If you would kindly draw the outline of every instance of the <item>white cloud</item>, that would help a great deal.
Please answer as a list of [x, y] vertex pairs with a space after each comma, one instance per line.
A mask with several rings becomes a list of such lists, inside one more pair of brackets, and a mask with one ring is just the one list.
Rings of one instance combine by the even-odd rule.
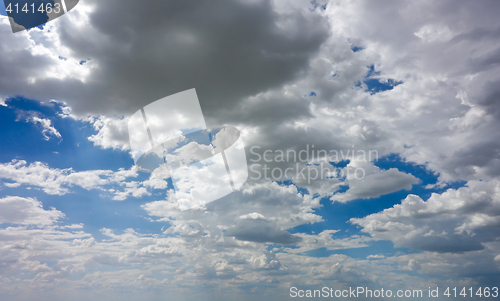
[[62, 140], [61, 134], [52, 126], [52, 121], [46, 118], [42, 118], [40, 113], [34, 111], [30, 111], [16, 110], [17, 117], [16, 121], [24, 120], [24, 122], [31, 123], [41, 128], [43, 136], [46, 141], [50, 140], [50, 136], [53, 136]]
[[31, 198], [13, 197], [7, 197], [0, 199], [0, 224], [3, 223], [27, 225], [36, 225], [40, 226], [51, 225], [64, 217], [63, 213], [54, 209], [48, 210], [43, 210], [42, 203], [35, 199]]
[[346, 166], [347, 185], [349, 185], [349, 189], [344, 193], [338, 193], [330, 198], [333, 201], [345, 202], [356, 199], [374, 198], [397, 191], [404, 189], [407, 190], [411, 190], [412, 186], [419, 183], [421, 181], [412, 175], [400, 171], [396, 168], [391, 168], [387, 170], [382, 170], [370, 162], [361, 162], [353, 161]]
[[[466, 258], [458, 254], [449, 255], [426, 252], [421, 254], [402, 255], [390, 257], [370, 256], [379, 260], [358, 260], [345, 255], [332, 255], [327, 257], [317, 258], [294, 254], [293, 250], [283, 249], [276, 253], [267, 251], [264, 244], [248, 243], [235, 244], [228, 238], [223, 236], [220, 228], [200, 227], [193, 221], [176, 222], [176, 231], [169, 231], [164, 234], [143, 234], [129, 228], [121, 233], [110, 229], [101, 229], [105, 239], [98, 241], [91, 235], [82, 231], [80, 224], [55, 228], [49, 223], [38, 223], [41, 228], [11, 227], [0, 230], [1, 271], [4, 278], [9, 280], [0, 284], [2, 292], [11, 294], [12, 298], [22, 297], [39, 298], [31, 294], [48, 297], [47, 292], [40, 293], [39, 288], [65, 293], [60, 296], [49, 296], [55, 300], [60, 300], [77, 294], [81, 297], [88, 298], [89, 294], [123, 296], [136, 301], [147, 291], [154, 298], [164, 298], [166, 291], [176, 300], [199, 294], [211, 293], [198, 288], [217, 283], [212, 289], [225, 291], [224, 296], [242, 294], [244, 299], [256, 289], [279, 301], [280, 290], [288, 291], [290, 286], [322, 286], [327, 285], [341, 288], [351, 285], [394, 287], [398, 289], [426, 287], [430, 285], [446, 285], [445, 280], [427, 279], [402, 274], [398, 271], [412, 270], [427, 275], [467, 276], [482, 270], [491, 273], [496, 271], [491, 254], [469, 252]], [[354, 243], [350, 243], [346, 240], [332, 240], [333, 231], [328, 230], [316, 235], [296, 234], [304, 238], [299, 245], [302, 252], [308, 247], [325, 247], [330, 250], [360, 246], [361, 239], [351, 238]], [[26, 206], [11, 207], [9, 216], [16, 216], [31, 206], [35, 208], [41, 205], [37, 200], [12, 197]], [[20, 270], [24, 271], [32, 286], [13, 276]], [[48, 211], [35, 209], [40, 218], [51, 212], [61, 213], [55, 209]], [[263, 214], [247, 214], [254, 220], [262, 220]], [[59, 217], [49, 216], [48, 220], [56, 221]], [[20, 297], [19, 287], [26, 288]], [[176, 238], [171, 235], [175, 232], [180, 233]], [[475, 265], [472, 271], [469, 264]], [[478, 284], [472, 280], [469, 284]]]
[[255, 256], [250, 259], [250, 263], [251, 263], [253, 268], [256, 269], [269, 269], [276, 270], [281, 268], [282, 266], [279, 260], [276, 258], [274, 253], [270, 252], [269, 253], [265, 253], [259, 256]]
[[97, 118], [88, 118], [87, 120], [92, 124], [94, 128], [98, 133], [87, 138], [94, 143], [94, 145], [100, 146], [103, 148], [109, 148], [122, 150], [126, 150], [130, 149], [129, 141], [128, 128], [127, 124], [128, 120], [127, 118], [107, 117], [101, 116]]
[[322, 221], [321, 217], [314, 213], [314, 209], [320, 207], [319, 199], [306, 194], [300, 194], [296, 186], [279, 185], [274, 182], [247, 182], [240, 190], [218, 200], [205, 205], [206, 209], [200, 210], [180, 211], [173, 190], [169, 191], [166, 200], [147, 203], [141, 206], [153, 217], [159, 217], [161, 221], [169, 221], [174, 225], [188, 221], [195, 221], [206, 227], [215, 228], [220, 225], [227, 229], [234, 225], [236, 221], [242, 221], [241, 216], [249, 215], [254, 216], [258, 214], [268, 216], [267, 221], [275, 223], [279, 229], [288, 229], [306, 223], [313, 223]]
[[371, 255], [367, 256], [367, 259], [381, 259], [385, 258], [385, 256], [380, 254], [376, 254], [378, 255]]
[[325, 248], [325, 250], [334, 250], [347, 249], [367, 247], [370, 245], [366, 244], [372, 240], [372, 239], [368, 237], [364, 236], [353, 235], [347, 238], [336, 239], [332, 236], [340, 230], [325, 230], [317, 234], [313, 234], [297, 233], [296, 236], [302, 239], [296, 244], [299, 248], [287, 248], [286, 251], [290, 253], [300, 254], [305, 252], [322, 248]]
[[0, 178], [11, 182], [5, 182], [4, 185], [8, 187], [18, 187], [21, 185], [25, 185], [29, 187], [39, 187], [46, 193], [50, 195], [64, 195], [71, 192], [71, 186], [78, 186], [88, 190], [95, 189], [106, 190], [115, 194], [114, 199], [118, 200], [122, 200], [131, 195], [135, 197], [140, 197], [149, 193], [146, 190], [140, 183], [128, 180], [128, 179], [137, 177], [137, 171], [135, 167], [129, 170], [121, 169], [116, 172], [109, 170], [94, 170], [77, 172], [70, 168], [65, 169], [51, 168], [46, 164], [39, 162], [35, 162], [28, 165], [26, 161], [22, 160], [13, 160], [12, 162], [0, 164]]
[[476, 181], [468, 182], [467, 187], [456, 189], [450, 189], [441, 194], [433, 193], [426, 202], [416, 195], [410, 195], [404, 199], [402, 203], [378, 213], [372, 214], [363, 218], [355, 218], [350, 221], [363, 227], [363, 231], [369, 233], [373, 238], [393, 241], [397, 247], [406, 247], [416, 249], [441, 252], [459, 252], [479, 250], [484, 249], [484, 244], [498, 239], [498, 234], [495, 230], [500, 224], [500, 205], [499, 182], [495, 181], [483, 182]]

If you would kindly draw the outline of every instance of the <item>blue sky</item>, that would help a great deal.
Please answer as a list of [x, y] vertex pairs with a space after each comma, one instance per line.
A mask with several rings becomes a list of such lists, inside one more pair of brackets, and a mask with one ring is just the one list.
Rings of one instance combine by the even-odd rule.
[[[382, 5], [367, 1], [258, 2], [234, 1], [186, 1], [179, 3], [152, 0], [147, 9], [139, 2], [86, 0], [65, 15], [27, 32], [12, 33], [2, 3], [0, 7], [0, 50], [0, 193], [0, 300], [164, 300], [166, 295], [172, 300], [290, 300], [289, 287], [305, 289], [364, 287], [403, 290], [456, 287], [494, 287], [500, 278], [500, 194], [500, 150], [498, 104], [500, 68], [492, 63], [497, 58], [498, 4], [446, 1], [439, 4], [397, 2]], [[199, 129], [200, 115], [208, 129], [227, 128], [211, 138], [214, 145], [237, 128], [246, 153], [249, 177], [237, 190], [198, 208], [183, 210], [186, 201], [203, 200], [216, 191], [224, 177], [205, 176], [202, 164], [183, 169], [186, 177], [173, 182], [160, 167], [151, 174], [140, 169], [131, 157], [138, 144], [130, 143], [129, 120], [137, 112], [158, 99], [194, 88], [199, 102], [186, 111], [144, 109], [149, 134], [137, 138], [155, 144], [159, 128], [173, 132], [176, 125]], [[190, 162], [201, 158], [209, 146], [192, 141], [176, 142], [179, 151], [161, 154]], [[270, 170], [315, 171], [328, 167], [328, 177], [253, 178], [266, 167]], [[319, 150], [378, 154], [370, 160], [358, 156], [338, 159], [311, 157]], [[228, 146], [223, 161], [235, 181], [242, 178], [233, 160]], [[306, 152], [308, 160], [279, 160], [279, 151]], [[255, 161], [256, 153], [270, 160]]]
[[[57, 103], [41, 104], [35, 101], [22, 98], [16, 98], [8, 101], [8, 107], [0, 107], [2, 133], [1, 138], [2, 145], [7, 146], [2, 149], [2, 163], [8, 163], [13, 159], [26, 161], [28, 165], [35, 162], [44, 162], [52, 168], [71, 168], [75, 171], [86, 171], [98, 169], [117, 171], [121, 168], [131, 169], [134, 162], [126, 152], [99, 148], [94, 146], [87, 138], [96, 132], [90, 124], [69, 118], [61, 118], [61, 105]], [[140, 199], [130, 199], [122, 202], [116, 201], [98, 191], [93, 190], [77, 189], [70, 194], [70, 203], [67, 196], [48, 196], [37, 189], [26, 190], [24, 186], [14, 188], [2, 187], [2, 197], [15, 194], [24, 197], [34, 197], [43, 202], [45, 210], [51, 207], [61, 208], [67, 218], [61, 221], [61, 225], [84, 224], [84, 230], [89, 232], [93, 235], [99, 237], [101, 229], [106, 227], [122, 231], [128, 228], [133, 228], [146, 233], [161, 233], [161, 228], [169, 224], [163, 224], [151, 223], [145, 219], [146, 212], [140, 209], [140, 205], [156, 197]], [[51, 121], [54, 127], [58, 129], [63, 139], [52, 138], [47, 141], [42, 134], [41, 129], [32, 123], [17, 121], [16, 111], [20, 110], [38, 112]], [[147, 174], [140, 173], [139, 177], [147, 180]]]

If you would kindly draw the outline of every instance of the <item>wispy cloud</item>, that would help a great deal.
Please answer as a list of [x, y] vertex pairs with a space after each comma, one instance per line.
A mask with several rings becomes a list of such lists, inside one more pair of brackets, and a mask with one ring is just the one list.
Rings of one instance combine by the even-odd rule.
[[17, 121], [23, 121], [28, 123], [32, 123], [41, 129], [45, 140], [50, 140], [52, 136], [58, 138], [62, 140], [61, 134], [52, 126], [52, 121], [49, 119], [41, 117], [43, 116], [38, 112], [34, 111], [16, 110], [17, 117]]

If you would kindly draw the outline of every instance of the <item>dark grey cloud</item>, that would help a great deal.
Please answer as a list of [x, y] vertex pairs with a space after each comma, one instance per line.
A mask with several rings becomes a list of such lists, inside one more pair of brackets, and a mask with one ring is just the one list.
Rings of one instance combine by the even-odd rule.
[[33, 70], [48, 69], [50, 62], [43, 66], [43, 59], [35, 58], [28, 53], [16, 53], [20, 60], [34, 61], [32, 66], [17, 63], [9, 72], [12, 82], [8, 89], [2, 85], [0, 89], [37, 98], [54, 98], [67, 101], [76, 113], [108, 114], [113, 113], [130, 113], [155, 100], [191, 88], [196, 88], [201, 101], [202, 109], [208, 118], [221, 114], [247, 96], [252, 95], [295, 79], [307, 65], [311, 57], [328, 36], [327, 22], [314, 13], [304, 10], [281, 14], [277, 13], [270, 1], [183, 1], [179, 2], [163, 1], [151, 1], [146, 4], [138, 1], [90, 1], [84, 3], [94, 8], [88, 15], [88, 23], [82, 26], [70, 18], [61, 20], [57, 29], [61, 44], [69, 49], [68, 59], [89, 60], [96, 66], [85, 83], [75, 79], [60, 80], [52, 78], [40, 79], [28, 86], [22, 86], [19, 82]]
[[302, 237], [295, 236], [286, 231], [279, 229], [275, 223], [260, 219], [244, 219], [237, 222], [235, 226], [226, 231], [226, 236], [233, 237], [239, 240], [263, 243], [275, 243], [285, 245], [292, 245], [302, 240]]
[[493, 177], [498, 177], [500, 174], [500, 142], [493, 140], [491, 141], [485, 141], [470, 145], [466, 145], [452, 154], [446, 165], [450, 173], [462, 178], [475, 176], [477, 172], [476, 168], [479, 167], [483, 169], [486, 176]]

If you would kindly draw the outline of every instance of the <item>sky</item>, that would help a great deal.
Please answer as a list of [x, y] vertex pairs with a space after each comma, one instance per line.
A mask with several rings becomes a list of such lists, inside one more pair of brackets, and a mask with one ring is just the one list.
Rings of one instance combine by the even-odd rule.
[[[82, 0], [69, 12], [39, 27], [13, 33], [4, 6], [0, 4], [0, 261], [0, 300], [290, 300], [292, 286], [298, 290], [366, 288], [376, 290], [424, 290], [423, 300], [447, 299], [445, 288], [472, 288], [474, 295], [463, 299], [482, 300], [476, 290], [498, 287], [500, 278], [500, 29], [499, 1], [396, 1], [342, 0], [290, 1], [278, 0], [184, 1]], [[239, 129], [247, 159], [248, 179], [241, 188], [200, 208], [180, 210], [172, 179], [135, 167], [129, 140], [128, 117], [159, 98], [195, 88], [208, 129], [232, 126]], [[289, 152], [303, 153], [307, 160], [280, 156]], [[439, 288], [438, 298], [428, 298], [429, 289]], [[312, 177], [326, 169], [327, 177]], [[289, 168], [291, 176], [281, 174]]]

